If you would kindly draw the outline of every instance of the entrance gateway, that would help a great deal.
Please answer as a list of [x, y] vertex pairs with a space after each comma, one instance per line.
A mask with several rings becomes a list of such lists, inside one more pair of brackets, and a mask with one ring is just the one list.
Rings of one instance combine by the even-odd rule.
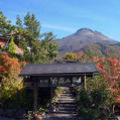
[[93, 63], [54, 63], [50, 64], [27, 64], [24, 68], [20, 74], [20, 76], [23, 76], [24, 78], [24, 82], [34, 83], [34, 110], [37, 111], [38, 92], [38, 87], [50, 87], [51, 89], [51, 99], [52, 97], [52, 88], [55, 87], [61, 86], [66, 87], [72, 87], [82, 85], [84, 89], [87, 89], [86, 80], [87, 77], [92, 77], [96, 74], [98, 73], [98, 69], [97, 69], [95, 64]]

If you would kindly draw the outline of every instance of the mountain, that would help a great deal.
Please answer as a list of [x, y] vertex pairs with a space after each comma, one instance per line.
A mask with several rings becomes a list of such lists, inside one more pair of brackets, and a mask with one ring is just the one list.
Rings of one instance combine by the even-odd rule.
[[80, 29], [71, 35], [68, 36], [61, 39], [57, 39], [56, 41], [58, 42], [60, 49], [59, 51], [62, 55], [68, 52], [77, 52], [81, 50], [86, 50], [84, 49], [89, 47], [88, 46], [94, 45], [96, 44], [99, 49], [98, 45], [99, 47], [102, 43], [103, 47], [104, 45], [108, 45], [105, 47], [108, 47], [112, 45], [117, 45], [118, 43], [118, 41], [113, 40], [108, 37], [97, 31], [94, 31], [90, 29], [86, 28], [81, 28], [83, 29]]

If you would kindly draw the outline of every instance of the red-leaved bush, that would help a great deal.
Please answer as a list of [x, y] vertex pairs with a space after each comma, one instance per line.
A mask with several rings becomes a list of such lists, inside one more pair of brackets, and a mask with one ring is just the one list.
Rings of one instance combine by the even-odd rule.
[[115, 101], [116, 103], [120, 103], [120, 85], [119, 87], [120, 81], [120, 61], [118, 59], [114, 58], [109, 58], [101, 57], [103, 58], [93, 57], [93, 61], [95, 62], [98, 69], [101, 73], [105, 79], [106, 83], [107, 82], [109, 86], [109, 88], [115, 97]]
[[15, 84], [13, 83], [19, 79], [19, 74], [22, 69], [26, 63], [24, 62], [19, 62], [17, 58], [12, 58], [9, 54], [1, 52], [0, 55], [0, 76], [2, 80], [3, 83], [7, 83], [5, 84], [12, 82], [10, 83]]

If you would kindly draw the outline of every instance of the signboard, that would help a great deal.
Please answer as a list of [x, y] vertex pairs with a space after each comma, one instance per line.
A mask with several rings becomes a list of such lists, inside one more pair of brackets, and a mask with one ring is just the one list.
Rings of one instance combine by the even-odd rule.
[[70, 87], [77, 86], [81, 85], [82, 82], [81, 77], [51, 77], [49, 78], [45, 77], [47, 78], [44, 77], [43, 79], [39, 78], [38, 81], [39, 81], [38, 84], [39, 87], [55, 87], [59, 86]]

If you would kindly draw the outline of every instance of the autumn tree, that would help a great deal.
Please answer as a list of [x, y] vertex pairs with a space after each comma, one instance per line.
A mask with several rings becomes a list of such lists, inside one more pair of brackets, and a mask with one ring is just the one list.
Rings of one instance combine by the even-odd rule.
[[66, 53], [64, 57], [63, 55], [63, 59], [66, 61], [78, 61], [78, 57], [76, 53], [75, 53], [69, 52], [71, 53]]
[[20, 73], [22, 69], [26, 63], [24, 62], [20, 62], [15, 58], [10, 57], [10, 55], [6, 53], [1, 52], [0, 55], [0, 76], [2, 81], [2, 85], [4, 85], [4, 87], [11, 87], [9, 88], [15, 87], [15, 86], [19, 88], [20, 82], [22, 82], [22, 80], [19, 76]]
[[93, 61], [95, 62], [98, 69], [98, 71], [99, 69], [101, 73], [107, 83], [108, 83], [109, 87], [109, 88], [115, 99], [114, 98], [115, 102], [114, 100], [115, 103], [120, 103], [120, 85], [119, 87], [120, 81], [120, 61], [118, 59], [114, 58], [109, 58], [101, 57], [103, 58], [93, 57]]

